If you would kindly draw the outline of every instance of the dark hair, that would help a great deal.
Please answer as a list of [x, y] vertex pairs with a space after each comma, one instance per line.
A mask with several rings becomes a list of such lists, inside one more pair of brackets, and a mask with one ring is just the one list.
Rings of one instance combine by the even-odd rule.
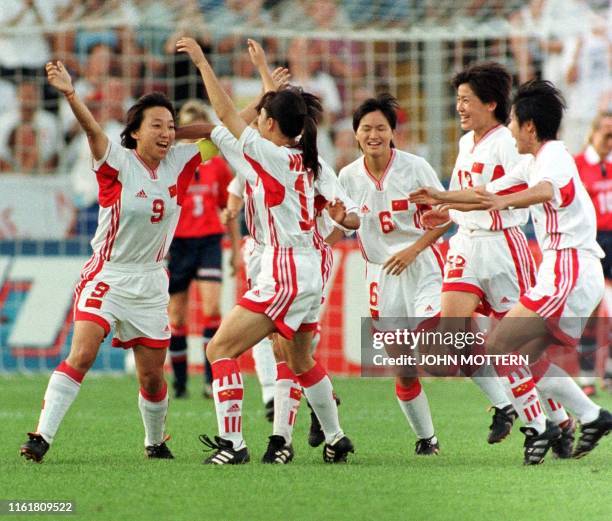
[[[379, 110], [386, 118], [392, 130], [395, 130], [397, 125], [397, 114], [399, 110], [399, 103], [395, 97], [388, 93], [382, 93], [373, 98], [368, 98], [354, 111], [352, 124], [354, 132], [356, 132], [362, 119], [368, 114]], [[393, 141], [391, 141], [391, 148], [395, 147]]]
[[528, 121], [532, 121], [535, 127], [537, 137], [539, 141], [553, 140], [557, 139], [557, 135], [560, 127], [566, 103], [561, 93], [550, 81], [540, 80], [531, 80], [520, 86], [512, 102], [516, 118], [521, 126]]
[[139, 129], [144, 118], [144, 111], [149, 108], [154, 107], [163, 107], [169, 110], [172, 116], [173, 120], [176, 120], [176, 113], [173, 105], [166, 95], [160, 92], [154, 92], [141, 96], [132, 107], [128, 110], [126, 118], [126, 125], [124, 129], [121, 133], [121, 145], [126, 148], [131, 149], [135, 149], [137, 144], [135, 139], [130, 134]]
[[451, 84], [456, 91], [461, 84], [468, 84], [471, 89], [480, 100], [484, 103], [496, 102], [496, 107], [493, 114], [498, 123], [507, 124], [510, 112], [510, 100], [512, 81], [511, 75], [504, 66], [496, 62], [489, 62], [477, 63], [458, 73], [451, 79]]
[[272, 91], [265, 93], [257, 106], [258, 114], [264, 108], [268, 116], [272, 118], [277, 122], [282, 133], [289, 138], [294, 138], [301, 135], [298, 145], [302, 148], [303, 162], [306, 168], [311, 170], [316, 177], [320, 170], [317, 145], [317, 125], [321, 118], [323, 111], [320, 99], [316, 96], [304, 91], [298, 87], [291, 86], [278, 91]]

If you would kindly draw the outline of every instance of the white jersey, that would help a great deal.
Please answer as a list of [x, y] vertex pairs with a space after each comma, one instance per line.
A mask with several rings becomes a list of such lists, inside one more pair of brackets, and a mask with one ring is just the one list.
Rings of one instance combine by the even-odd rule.
[[378, 181], [368, 170], [363, 156], [340, 170], [339, 180], [349, 197], [357, 203], [361, 220], [360, 227], [357, 233], [362, 254], [366, 261], [377, 264], [384, 264], [392, 255], [414, 243], [426, 232], [421, 223], [421, 215], [430, 208], [409, 202], [409, 194], [419, 188], [428, 186], [443, 190], [437, 175], [425, 159], [396, 149], [392, 149], [391, 157], [383, 175]]
[[605, 256], [596, 241], [596, 216], [592, 202], [580, 179], [574, 160], [561, 141], [549, 141], [542, 146], [535, 157], [530, 155], [524, 159], [506, 176], [487, 185], [487, 191], [503, 194], [534, 186], [545, 180], [553, 186], [554, 198], [542, 204], [531, 205], [530, 209], [539, 246], [543, 250], [561, 250], [570, 248], [588, 252], [600, 258]]
[[259, 177], [263, 189], [265, 212], [260, 213], [262, 227], [261, 241], [265, 244], [274, 247], [311, 247], [313, 243], [314, 211], [314, 175], [304, 169], [302, 153], [298, 148], [281, 147], [262, 137], [251, 127], [246, 127], [238, 141], [225, 127], [216, 126], [210, 137], [223, 153], [228, 149], [239, 147], [250, 166], [250, 170], [237, 169], [236, 174], [245, 178], [251, 186], [255, 186]]
[[[232, 180], [228, 186], [228, 192], [244, 199], [244, 212], [246, 225], [250, 236], [257, 244], [261, 244], [262, 224], [260, 213], [264, 211], [264, 193], [261, 181], [257, 178], [254, 185], [251, 185], [244, 176], [236, 175]], [[226, 148], [224, 155], [226, 159], [235, 172], [239, 170], [250, 170], [251, 166], [247, 163], [242, 154], [238, 154], [234, 151], [230, 151]]]
[[[484, 135], [478, 143], [474, 145], [474, 131], [469, 131], [459, 141], [459, 153], [453, 171], [450, 183], [449, 190], [460, 190], [483, 186], [490, 182], [500, 178], [510, 171], [520, 160], [522, 156], [518, 152], [514, 140], [509, 129], [500, 124]], [[490, 230], [497, 231], [523, 225], [527, 222], [529, 211], [524, 209], [497, 211], [483, 211], [479, 210], [467, 212], [451, 210], [450, 215], [451, 219], [460, 226], [472, 230]]]
[[94, 255], [111, 264], [139, 264], [143, 265], [161, 263], [169, 249], [180, 214], [180, 206], [196, 169], [202, 160], [197, 144], [183, 144], [171, 147], [167, 155], [155, 170], [151, 170], [134, 150], [127, 149], [110, 142], [102, 159], [94, 162], [93, 167], [99, 187], [99, 220], [97, 230], [91, 243]]

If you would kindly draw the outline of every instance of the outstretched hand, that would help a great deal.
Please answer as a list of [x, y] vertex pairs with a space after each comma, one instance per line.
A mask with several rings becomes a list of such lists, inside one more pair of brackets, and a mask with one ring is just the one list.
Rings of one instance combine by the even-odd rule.
[[346, 208], [344, 204], [338, 199], [336, 199], [332, 202], [328, 203], [326, 208], [330, 217], [339, 224], [342, 224], [346, 216]]
[[75, 89], [73, 89], [71, 77], [61, 61], [57, 61], [55, 64], [52, 62], [48, 62], [45, 67], [46, 72], [49, 83], [57, 90], [65, 95], [70, 93]]
[[265, 52], [260, 44], [256, 41], [252, 39], [247, 39], [247, 43], [249, 55], [252, 63], [256, 68], [263, 67], [267, 67], [267, 61]]
[[183, 37], [178, 40], [176, 44], [176, 48], [178, 52], [184, 52], [188, 54], [195, 66], [199, 68], [201, 64], [205, 63], [206, 61], [204, 54], [200, 46], [193, 38], [187, 37]]
[[276, 90], [280, 90], [288, 85], [291, 75], [288, 69], [283, 67], [277, 67], [271, 74]]
[[427, 229], [432, 229], [447, 223], [450, 219], [449, 214], [447, 209], [434, 208], [424, 213], [421, 217], [421, 222], [423, 226]]
[[440, 201], [439, 197], [440, 191], [434, 188], [430, 187], [424, 187], [410, 193], [409, 198], [410, 202], [417, 204], [433, 206], [439, 203]]

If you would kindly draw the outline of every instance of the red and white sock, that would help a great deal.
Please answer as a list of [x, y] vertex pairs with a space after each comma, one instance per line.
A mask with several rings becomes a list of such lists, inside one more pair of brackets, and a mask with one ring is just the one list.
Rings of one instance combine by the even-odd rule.
[[66, 361], [62, 361], [53, 372], [51, 376], [44, 396], [42, 409], [36, 431], [51, 445], [58, 429], [66, 413], [76, 398], [78, 394], [84, 375], [69, 365]]
[[408, 422], [418, 439], [428, 439], [434, 436], [434, 430], [432, 418], [427, 397], [418, 379], [416, 379], [410, 386], [404, 387], [396, 379], [396, 393], [399, 405]]
[[509, 367], [506, 366], [497, 368], [509, 399], [514, 409], [525, 426], [533, 428], [540, 434], [546, 430], [546, 418], [544, 414], [539, 396], [529, 368], [524, 366], [519, 366]]
[[299, 382], [304, 390], [304, 394], [318, 418], [325, 436], [326, 443], [331, 443], [338, 437], [344, 434], [339, 424], [338, 411], [336, 402], [334, 398], [332, 384], [325, 370], [318, 361], [315, 365], [308, 371], [297, 376]]
[[554, 364], [550, 364], [548, 368], [543, 374], [538, 383], [538, 387], [544, 395], [551, 398], [573, 412], [582, 424], [589, 423], [597, 419], [601, 408], [590, 399], [576, 383], [571, 376], [560, 367]]
[[234, 449], [238, 450], [243, 448], [244, 444], [242, 429], [243, 383], [238, 364], [236, 360], [227, 358], [218, 360], [211, 364], [213, 379], [213, 393], [217, 418], [219, 436], [224, 439], [232, 441]]
[[145, 432], [145, 438], [144, 443], [145, 447], [159, 444], [164, 441], [165, 421], [167, 415], [168, 405], [168, 395], [166, 382], [164, 381], [162, 389], [157, 394], [149, 394], [142, 388], [140, 388], [138, 400], [139, 410], [140, 410]]
[[261, 386], [262, 398], [263, 403], [266, 404], [275, 397], [275, 386], [277, 378], [276, 369], [276, 362], [273, 351], [272, 342], [267, 336], [252, 348], [252, 354], [254, 361], [256, 374]]
[[545, 413], [548, 418], [557, 425], [561, 425], [568, 421], [569, 417], [565, 409], [562, 404], [549, 395], [546, 388], [546, 383], [543, 388], [540, 384], [542, 378], [551, 365], [549, 360], [545, 357], [541, 357], [538, 361], [529, 366], [532, 374], [533, 380], [537, 388], [544, 407]]
[[296, 375], [291, 370], [285, 362], [279, 362], [276, 367], [277, 375], [274, 398], [274, 411], [273, 434], [283, 436], [287, 444], [291, 444], [293, 430], [302, 394], [301, 387]]

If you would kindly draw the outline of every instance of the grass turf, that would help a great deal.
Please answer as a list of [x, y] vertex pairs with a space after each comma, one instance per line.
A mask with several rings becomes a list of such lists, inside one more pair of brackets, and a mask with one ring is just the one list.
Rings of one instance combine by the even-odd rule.
[[[438, 457], [416, 457], [413, 453], [414, 439], [395, 401], [393, 382], [387, 379], [335, 379], [335, 387], [343, 402], [340, 409], [342, 426], [354, 442], [357, 450], [347, 465], [324, 465], [320, 449], [311, 449], [305, 441], [310, 417], [304, 403], [298, 418], [294, 441], [296, 460], [288, 466], [271, 466], [259, 464], [272, 427], [264, 418], [257, 382], [252, 378], [246, 381], [244, 430], [252, 456], [250, 465], [218, 468], [200, 465], [204, 455], [196, 435], [217, 432], [212, 402], [200, 398], [200, 378], [192, 378], [190, 399], [171, 401], [167, 431], [173, 436], [169, 444], [177, 459], [170, 461], [147, 461], [143, 455], [143, 432], [137, 404], [137, 383], [133, 377], [88, 377], [42, 465], [19, 459], [18, 451], [27, 431], [35, 427], [47, 377], [10, 377], [0, 378], [0, 463], [0, 499], [76, 500], [76, 514], [60, 516], [67, 519], [102, 520], [296, 520], [309, 519], [352, 520], [372, 519], [457, 520], [521, 520], [610, 519], [612, 439], [604, 439], [595, 451], [582, 460], [556, 461], [549, 457], [543, 466], [522, 467], [522, 437], [516, 425], [511, 436], [500, 445], [487, 446], [486, 437], [490, 416], [485, 399], [470, 381], [432, 381], [425, 384], [442, 450]], [[600, 394], [599, 403], [610, 409], [612, 397]], [[41, 516], [19, 515], [22, 520]], [[47, 514], [43, 519], [61, 517]]]

